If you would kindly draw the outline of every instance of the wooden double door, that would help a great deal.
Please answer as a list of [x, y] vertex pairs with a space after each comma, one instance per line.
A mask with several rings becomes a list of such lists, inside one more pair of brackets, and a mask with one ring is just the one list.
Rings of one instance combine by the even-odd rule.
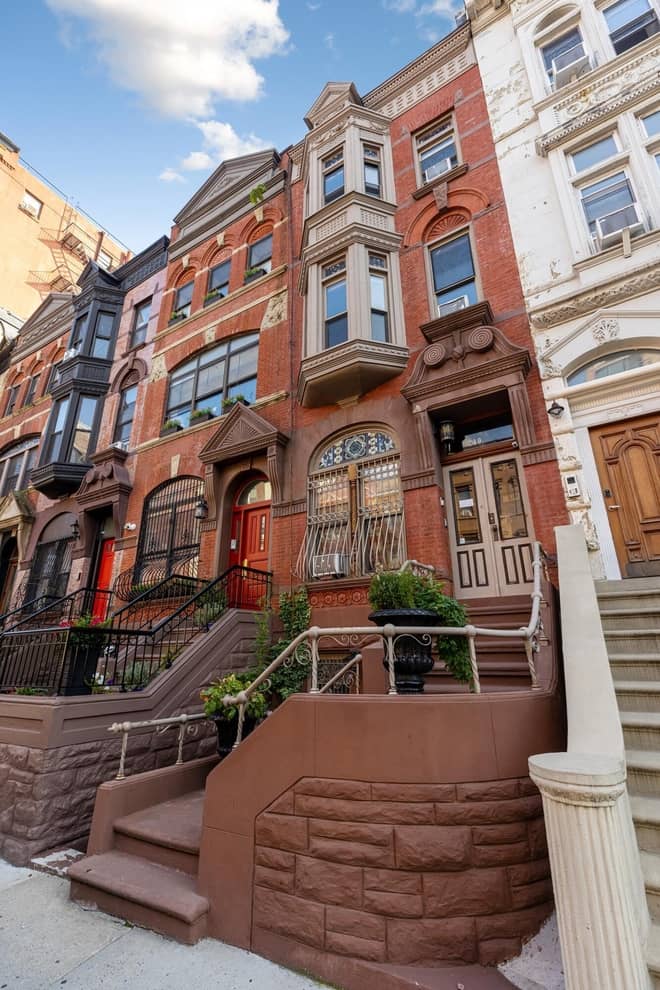
[[590, 435], [603, 496], [608, 515], [612, 535], [623, 577], [660, 575], [660, 413], [592, 428]]
[[457, 598], [474, 598], [512, 595], [530, 592], [533, 584], [532, 551], [533, 537], [528, 503], [519, 455], [514, 452], [457, 463], [444, 468], [444, 485], [453, 569], [454, 591]]

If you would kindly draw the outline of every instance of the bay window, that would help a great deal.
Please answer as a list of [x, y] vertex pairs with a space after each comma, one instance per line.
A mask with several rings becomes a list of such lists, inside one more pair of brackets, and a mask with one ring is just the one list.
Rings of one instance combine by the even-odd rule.
[[380, 148], [364, 144], [363, 149], [364, 188], [365, 194], [377, 197], [381, 197], [381, 177]]
[[329, 348], [345, 342], [348, 338], [348, 317], [347, 294], [346, 265], [345, 259], [341, 259], [324, 266], [322, 272], [324, 308], [324, 325], [325, 347]]
[[369, 253], [369, 260], [371, 335], [373, 340], [385, 342], [389, 339], [388, 307], [387, 262], [384, 256]]
[[11, 445], [0, 456], [0, 497], [25, 488], [29, 485], [30, 473], [35, 464], [39, 441], [39, 437], [32, 437]]
[[344, 154], [343, 148], [335, 151], [322, 161], [323, 188], [323, 200], [325, 204], [329, 203], [342, 196], [345, 190], [344, 163]]

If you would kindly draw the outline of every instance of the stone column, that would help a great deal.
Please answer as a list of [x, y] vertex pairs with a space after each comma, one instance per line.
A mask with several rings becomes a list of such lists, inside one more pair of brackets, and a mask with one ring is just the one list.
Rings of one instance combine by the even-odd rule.
[[530, 757], [530, 775], [542, 793], [567, 990], [648, 990], [652, 986], [645, 960], [645, 946], [649, 922], [640, 887], [641, 877], [627, 798], [625, 765], [622, 759], [612, 756], [556, 753]]

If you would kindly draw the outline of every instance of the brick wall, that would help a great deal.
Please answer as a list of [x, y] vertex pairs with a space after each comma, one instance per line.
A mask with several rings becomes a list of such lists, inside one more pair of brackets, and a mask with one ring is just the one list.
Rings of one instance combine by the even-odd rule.
[[465, 784], [396, 784], [304, 778], [278, 798], [257, 818], [255, 835], [254, 926], [324, 951], [370, 961], [397, 964], [439, 965], [451, 962], [492, 964], [519, 954], [523, 940], [534, 934], [552, 909], [552, 891], [540, 796], [529, 778]]

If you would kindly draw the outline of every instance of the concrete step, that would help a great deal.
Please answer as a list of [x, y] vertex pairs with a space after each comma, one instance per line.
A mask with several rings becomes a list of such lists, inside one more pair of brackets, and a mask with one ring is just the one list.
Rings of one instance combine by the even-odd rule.
[[633, 595], [643, 593], [647, 591], [656, 591], [660, 592], [660, 577], [656, 576], [631, 578], [615, 580], [602, 580], [594, 582], [598, 598], [603, 594], [619, 593]]
[[642, 681], [656, 682], [660, 680], [660, 655], [656, 653], [642, 652], [635, 655], [631, 655], [614, 652], [609, 652], [610, 667], [615, 685], [615, 689], [619, 682]]
[[600, 613], [603, 628], [606, 632], [610, 630], [647, 629], [660, 630], [660, 607], [638, 607], [629, 608], [601, 608]]
[[648, 653], [655, 654], [660, 660], [660, 629], [646, 628], [629, 629], [603, 630], [605, 639], [609, 653], [629, 655], [640, 653]]
[[660, 713], [640, 711], [621, 711], [620, 714], [626, 748], [637, 750], [653, 750], [660, 751]]
[[660, 752], [640, 749], [627, 749], [625, 753], [628, 777], [628, 786], [630, 794], [652, 797], [660, 795]]
[[630, 800], [633, 820], [637, 837], [638, 845], [641, 851], [660, 853], [660, 798], [641, 795], [631, 795]]
[[117, 819], [113, 826], [115, 834], [115, 848], [121, 851], [173, 869], [177, 869], [196, 876], [201, 838], [204, 792], [200, 790]]
[[648, 608], [654, 606], [660, 608], [660, 582], [656, 587], [636, 590], [619, 590], [604, 592], [597, 592], [598, 603], [602, 609], [613, 609], [617, 608], [626, 609]]
[[642, 680], [637, 681], [631, 680], [615, 680], [615, 691], [620, 711], [643, 711], [660, 713], [660, 681]]
[[646, 959], [654, 990], [660, 990], [660, 925], [652, 923], [648, 938]]
[[197, 893], [195, 879], [185, 873], [114, 850], [103, 854], [87, 857], [72, 866], [68, 872], [71, 883], [71, 898], [76, 901], [95, 904], [104, 911], [187, 944], [193, 944], [205, 935], [209, 905], [207, 899]]
[[653, 921], [660, 921], [660, 853], [643, 852], [640, 853], [640, 858], [649, 912]]

